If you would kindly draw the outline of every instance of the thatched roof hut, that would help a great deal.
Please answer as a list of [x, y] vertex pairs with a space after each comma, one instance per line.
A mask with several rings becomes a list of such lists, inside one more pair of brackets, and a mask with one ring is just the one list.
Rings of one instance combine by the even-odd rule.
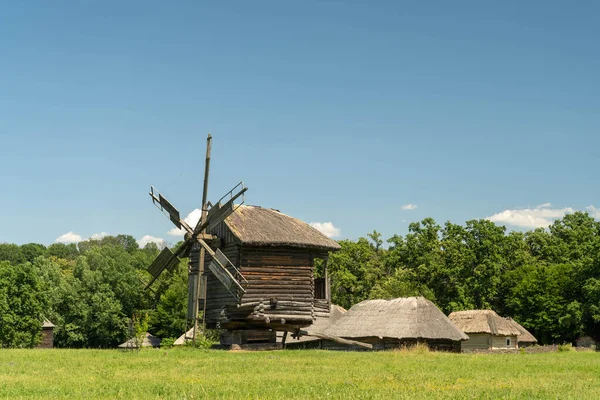
[[516, 321], [510, 317], [505, 318], [512, 323], [511, 324], [521, 333], [517, 337], [519, 347], [524, 347], [533, 345], [538, 342], [536, 338], [526, 329]]
[[500, 317], [497, 313], [492, 310], [470, 310], [454, 312], [449, 315], [450, 320], [459, 328], [464, 332], [469, 335], [469, 340], [463, 344], [463, 349], [469, 350], [486, 349], [509, 349], [516, 348], [518, 343], [517, 338], [521, 333], [511, 322], [504, 318]]
[[45, 318], [42, 323], [42, 339], [40, 343], [37, 347], [40, 348], [53, 348], [53, 333], [55, 326], [52, 322]]
[[302, 221], [282, 213], [278, 210], [256, 206], [242, 205], [226, 219], [225, 223], [240, 244], [247, 246], [280, 246], [328, 250], [337, 250], [341, 247], [337, 242], [325, 236], [321, 232]]
[[194, 327], [193, 327], [181, 335], [173, 344], [174, 345], [183, 345], [187, 343], [188, 341], [192, 341], [193, 339]]
[[[161, 339], [150, 334], [150, 333], [146, 332], [142, 340], [141, 347], [160, 347]], [[137, 338], [133, 338], [123, 343], [118, 346], [120, 348], [138, 348], [138, 342]]]
[[437, 349], [460, 351], [460, 341], [468, 340], [468, 336], [459, 329], [430, 301], [422, 297], [409, 297], [390, 300], [367, 300], [355, 305], [336, 322], [324, 330], [324, 334], [371, 343], [376, 348], [389, 348], [413, 344], [417, 342], [425, 342], [431, 347]]

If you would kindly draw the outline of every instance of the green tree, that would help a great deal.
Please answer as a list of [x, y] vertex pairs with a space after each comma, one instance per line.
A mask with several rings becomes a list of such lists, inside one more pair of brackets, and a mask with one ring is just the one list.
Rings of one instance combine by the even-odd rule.
[[0, 261], [0, 347], [32, 347], [39, 343], [41, 327], [47, 302], [45, 294], [41, 289], [40, 280], [35, 270], [30, 263], [12, 265], [6, 261]]
[[170, 281], [168, 288], [161, 296], [155, 311], [151, 314], [150, 324], [151, 332], [160, 337], [177, 337], [185, 331], [187, 323], [187, 299], [188, 293], [187, 270], [180, 267], [177, 272]]
[[40, 244], [34, 243], [28, 243], [20, 247], [22, 254], [26, 261], [33, 263], [36, 258], [42, 256], [46, 256], [47, 250], [45, 246]]
[[0, 261], [7, 261], [13, 264], [18, 264], [22, 263], [26, 261], [26, 259], [22, 252], [21, 248], [15, 244], [0, 243]]
[[79, 252], [76, 245], [72, 244], [55, 243], [47, 247], [47, 252], [48, 256], [53, 256], [59, 258], [73, 260], [79, 255]]

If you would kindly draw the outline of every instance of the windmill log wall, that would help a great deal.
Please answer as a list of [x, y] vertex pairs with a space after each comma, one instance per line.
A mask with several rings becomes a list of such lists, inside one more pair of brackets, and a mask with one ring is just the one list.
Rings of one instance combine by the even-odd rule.
[[301, 248], [283, 247], [261, 247], [241, 246], [235, 243], [229, 243], [220, 249], [239, 270], [247, 281], [244, 285], [246, 292], [238, 304], [234, 298], [208, 269], [209, 257], [205, 259], [208, 280], [206, 321], [208, 326], [216, 327], [225, 322], [238, 321], [248, 321], [253, 324], [263, 325], [271, 323], [309, 326], [317, 315], [329, 315], [329, 302], [325, 299], [315, 299], [314, 258], [327, 257], [327, 252], [311, 252]]
[[[216, 324], [223, 308], [236, 308], [236, 300], [209, 269], [209, 265], [213, 258], [209, 254], [205, 254], [205, 270], [207, 277], [206, 310], [206, 321], [210, 324]], [[221, 250], [230, 261], [237, 267], [239, 267], [240, 246], [235, 243], [231, 242], [220, 248]], [[233, 269], [227, 269], [233, 274]]]

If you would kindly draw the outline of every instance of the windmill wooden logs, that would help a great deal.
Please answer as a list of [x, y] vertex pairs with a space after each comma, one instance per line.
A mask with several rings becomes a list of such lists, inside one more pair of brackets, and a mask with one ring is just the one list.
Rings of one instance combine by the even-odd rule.
[[[323, 297], [326, 292], [323, 288], [315, 292], [315, 258], [327, 259], [329, 251], [339, 250], [339, 245], [305, 223], [274, 210], [251, 206], [243, 206], [208, 233], [221, 238], [221, 250], [245, 279], [243, 286], [245, 291], [238, 301], [218, 282], [216, 277], [207, 270], [206, 322], [208, 328], [243, 329], [276, 327], [280, 330], [287, 329], [292, 330], [311, 325], [316, 315], [329, 315], [329, 299]], [[211, 259], [207, 257], [204, 263], [210, 263]], [[192, 258], [197, 256], [192, 252]]]

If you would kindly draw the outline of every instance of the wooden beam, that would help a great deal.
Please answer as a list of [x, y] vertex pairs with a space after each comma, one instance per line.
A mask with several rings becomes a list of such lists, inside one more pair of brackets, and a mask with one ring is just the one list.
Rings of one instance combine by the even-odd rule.
[[374, 347], [370, 344], [352, 340], [344, 339], [336, 336], [332, 336], [319, 333], [311, 333], [304, 330], [299, 330], [300, 334], [307, 336], [317, 337], [321, 339], [330, 340], [341, 344], [358, 346], [369, 349], [371, 349]]

